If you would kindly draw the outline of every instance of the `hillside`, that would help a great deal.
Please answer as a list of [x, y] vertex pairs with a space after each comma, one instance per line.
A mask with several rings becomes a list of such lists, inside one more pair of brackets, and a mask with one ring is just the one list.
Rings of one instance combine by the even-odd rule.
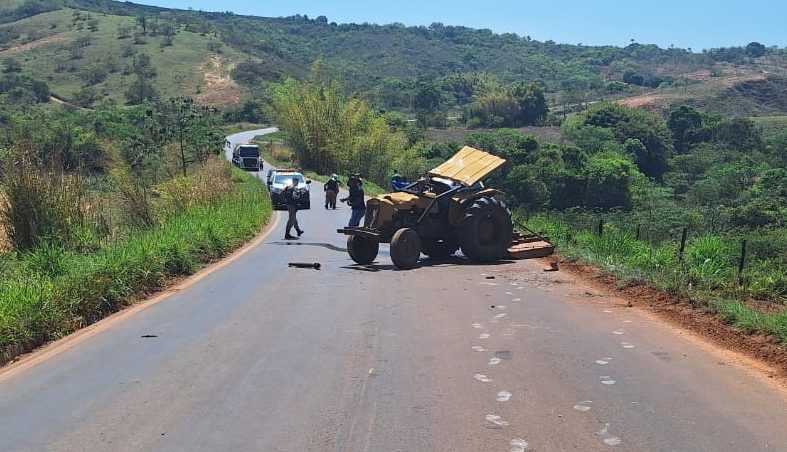
[[770, 116], [787, 114], [787, 55], [781, 49], [742, 48], [716, 49], [700, 54], [673, 48], [667, 49], [633, 43], [625, 47], [593, 47], [540, 42], [510, 34], [498, 35], [488, 31], [434, 24], [429, 27], [330, 23], [323, 17], [267, 18], [167, 9], [106, 0], [50, 0], [31, 3], [19, 1], [4, 2], [0, 31], [0, 57], [5, 73], [18, 73], [46, 83], [55, 97], [85, 107], [128, 103], [127, 92], [136, 82], [140, 64], [150, 63], [147, 71], [157, 96], [163, 99], [178, 96], [190, 97], [202, 103], [230, 109], [261, 95], [267, 83], [279, 81], [285, 75], [303, 78], [318, 57], [343, 80], [348, 88], [363, 94], [386, 109], [408, 111], [418, 87], [434, 82], [443, 88], [443, 106], [450, 112], [462, 107], [473, 95], [472, 88], [454, 85], [447, 87], [458, 73], [493, 77], [502, 82], [537, 81], [543, 85], [552, 108], [615, 98], [626, 104], [663, 112], [682, 104], [735, 116]]

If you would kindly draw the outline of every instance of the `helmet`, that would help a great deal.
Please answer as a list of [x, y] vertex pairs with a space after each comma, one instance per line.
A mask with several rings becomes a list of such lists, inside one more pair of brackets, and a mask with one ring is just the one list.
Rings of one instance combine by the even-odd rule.
[[332, 174], [331, 177], [331, 179], [339, 181], [337, 180], [339, 180], [339, 176], [336, 174]]

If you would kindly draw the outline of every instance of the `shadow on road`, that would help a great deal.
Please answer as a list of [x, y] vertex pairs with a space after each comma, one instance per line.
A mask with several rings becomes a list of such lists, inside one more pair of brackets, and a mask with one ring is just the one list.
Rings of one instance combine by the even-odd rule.
[[[437, 259], [427, 258], [419, 260], [415, 269], [427, 267], [444, 267], [467, 266], [493, 266], [514, 264], [517, 260], [503, 260], [491, 263], [478, 263], [471, 261], [465, 257], [461, 256], [448, 256], [450, 257]], [[374, 272], [384, 270], [402, 270], [392, 264], [382, 264], [376, 262], [366, 265], [354, 264], [340, 267], [346, 269], [360, 271], [369, 271]]]
[[326, 248], [335, 251], [343, 252], [347, 252], [346, 248], [339, 247], [329, 243], [315, 242], [302, 242], [296, 239], [291, 241], [276, 241], [272, 243], [276, 245], [293, 246], [305, 246], [303, 245], [311, 246], [318, 246]]

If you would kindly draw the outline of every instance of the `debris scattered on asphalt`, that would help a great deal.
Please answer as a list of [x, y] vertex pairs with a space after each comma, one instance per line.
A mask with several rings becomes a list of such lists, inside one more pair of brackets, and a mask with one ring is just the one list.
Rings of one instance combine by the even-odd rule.
[[290, 267], [303, 268], [312, 268], [316, 270], [318, 270], [321, 268], [321, 264], [316, 262], [312, 263], [300, 262], [291, 262], [287, 265]]
[[545, 271], [558, 271], [559, 269], [558, 263], [557, 261], [554, 261], [550, 262], [550, 267], [548, 268], [542, 269]]

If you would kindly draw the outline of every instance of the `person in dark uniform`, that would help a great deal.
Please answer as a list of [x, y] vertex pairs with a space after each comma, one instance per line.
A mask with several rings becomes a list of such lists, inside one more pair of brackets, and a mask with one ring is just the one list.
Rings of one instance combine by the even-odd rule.
[[291, 229], [294, 227], [298, 237], [299, 237], [305, 232], [298, 226], [297, 213], [299, 206], [298, 200], [295, 195], [299, 182], [298, 178], [292, 178], [292, 184], [283, 189], [282, 194], [284, 200], [288, 211], [288, 218], [285, 233], [285, 239], [289, 240], [297, 238], [291, 234]]
[[338, 194], [341, 183], [337, 174], [333, 174], [329, 180], [324, 184], [325, 198], [325, 208], [328, 209], [329, 208], [336, 209], [337, 194]]
[[356, 227], [360, 225], [360, 221], [365, 213], [365, 204], [364, 193], [360, 176], [355, 173], [348, 178], [349, 196], [341, 200], [342, 202], [346, 202], [350, 205], [352, 212], [348, 227]]

